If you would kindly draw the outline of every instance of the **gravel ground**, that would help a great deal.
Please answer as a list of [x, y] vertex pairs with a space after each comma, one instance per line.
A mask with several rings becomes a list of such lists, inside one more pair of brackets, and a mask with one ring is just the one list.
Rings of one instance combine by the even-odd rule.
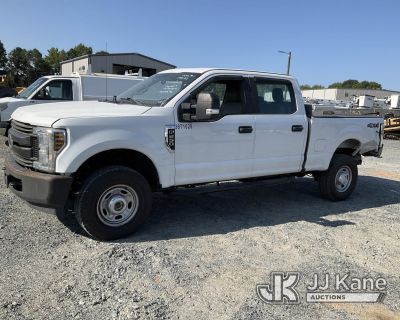
[[[71, 216], [61, 218], [33, 210], [0, 184], [0, 319], [400, 319], [400, 248], [399, 244], [400, 210], [400, 141], [386, 141], [382, 159], [368, 159], [359, 167], [360, 177], [357, 189], [348, 201], [337, 203], [321, 200], [316, 185], [310, 178], [302, 178], [286, 184], [254, 185], [240, 189], [216, 192], [160, 194], [154, 195], [154, 208], [152, 217], [141, 230], [130, 238], [108, 243], [97, 242], [84, 236]], [[382, 304], [323, 303], [306, 303], [304, 299], [305, 285], [311, 283], [313, 273], [323, 274], [324, 272], [376, 277], [381, 276], [387, 280], [387, 294]], [[302, 276], [298, 288], [302, 302], [297, 305], [272, 305], [264, 303], [256, 296], [256, 284], [270, 283], [270, 271], [300, 271]], [[0, 166], [7, 151], [2, 137], [0, 143]]]

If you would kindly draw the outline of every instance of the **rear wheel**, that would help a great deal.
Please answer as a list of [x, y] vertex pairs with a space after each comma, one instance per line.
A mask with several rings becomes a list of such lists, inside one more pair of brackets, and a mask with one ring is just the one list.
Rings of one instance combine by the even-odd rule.
[[150, 186], [145, 178], [137, 172], [129, 168], [121, 166], [110, 166], [102, 169], [95, 173], [86, 180], [76, 201], [76, 216], [77, 220], [83, 229], [90, 235], [95, 238], [102, 240], [112, 240], [127, 236], [134, 232], [145, 220], [149, 216], [151, 209], [152, 198]]
[[358, 176], [357, 162], [354, 158], [348, 155], [340, 154], [335, 154], [332, 159], [329, 167], [327, 171], [321, 172], [318, 176], [319, 188], [321, 193], [324, 197], [334, 201], [339, 201], [347, 199], [353, 192], [357, 182]]

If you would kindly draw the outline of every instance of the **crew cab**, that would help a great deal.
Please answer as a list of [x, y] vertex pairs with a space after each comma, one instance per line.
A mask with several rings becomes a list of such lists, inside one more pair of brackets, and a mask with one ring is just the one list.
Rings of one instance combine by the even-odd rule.
[[[19, 107], [36, 104], [60, 102], [94, 100], [111, 98], [119, 94], [128, 89], [143, 79], [142, 77], [120, 75], [94, 74], [82, 74], [74, 73], [70, 75], [60, 75], [44, 76], [39, 78], [15, 97], [10, 97], [0, 98], [0, 134], [7, 136], [8, 130], [10, 127], [10, 121], [12, 113]], [[64, 105], [54, 105], [55, 108], [60, 108]]]
[[173, 190], [177, 188], [231, 180], [245, 181], [284, 176], [303, 176], [311, 173], [319, 184], [321, 193], [325, 198], [335, 201], [345, 200], [353, 192], [357, 181], [357, 165], [361, 163], [363, 155], [379, 157], [382, 151], [383, 118], [375, 116], [337, 116], [333, 113], [313, 115], [312, 106], [304, 104], [298, 82], [290, 76], [251, 71], [216, 69], [173, 69], [156, 74], [118, 96], [113, 102], [72, 102], [56, 109], [52, 104], [21, 108], [14, 112], [9, 137], [10, 154], [5, 162], [5, 183], [13, 192], [33, 205], [48, 208], [64, 208], [67, 203], [74, 203], [73, 208], [78, 222], [89, 235], [102, 240], [115, 239], [129, 235], [143, 223], [151, 211], [152, 192]]

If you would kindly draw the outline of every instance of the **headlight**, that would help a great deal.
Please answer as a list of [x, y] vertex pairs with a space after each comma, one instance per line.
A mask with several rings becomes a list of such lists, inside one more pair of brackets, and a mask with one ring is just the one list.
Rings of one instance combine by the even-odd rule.
[[33, 129], [33, 134], [37, 136], [38, 140], [38, 160], [33, 162], [33, 167], [38, 170], [50, 172], [54, 172], [55, 170], [56, 159], [58, 155], [67, 143], [67, 137], [65, 129], [57, 129], [37, 127]]

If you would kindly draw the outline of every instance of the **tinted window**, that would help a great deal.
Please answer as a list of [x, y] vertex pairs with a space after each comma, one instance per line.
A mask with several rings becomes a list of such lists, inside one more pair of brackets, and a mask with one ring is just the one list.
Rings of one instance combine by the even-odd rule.
[[72, 86], [72, 82], [69, 80], [53, 80], [46, 85], [35, 95], [34, 99], [41, 100], [73, 100]]
[[259, 114], [293, 114], [296, 110], [296, 106], [293, 89], [290, 83], [258, 80], [257, 79], [256, 84]]

